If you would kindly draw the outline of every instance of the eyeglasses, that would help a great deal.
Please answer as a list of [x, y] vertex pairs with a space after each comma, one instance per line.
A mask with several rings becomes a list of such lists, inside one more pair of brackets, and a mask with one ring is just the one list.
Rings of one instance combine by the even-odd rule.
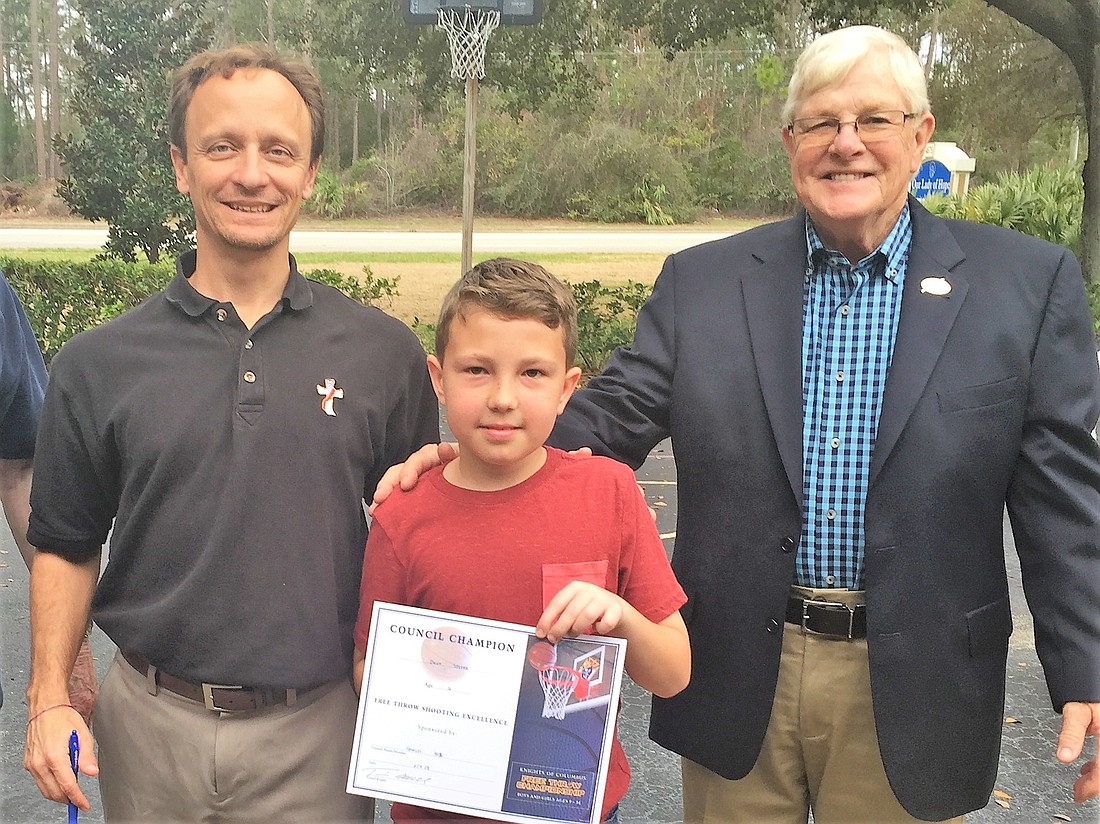
[[889, 110], [866, 113], [851, 121], [843, 121], [834, 117], [817, 116], [797, 118], [792, 120], [788, 127], [801, 144], [808, 146], [825, 146], [831, 144], [839, 134], [843, 126], [851, 124], [863, 143], [870, 143], [889, 139], [897, 135], [908, 120], [917, 117], [918, 113], [909, 113], [899, 110]]

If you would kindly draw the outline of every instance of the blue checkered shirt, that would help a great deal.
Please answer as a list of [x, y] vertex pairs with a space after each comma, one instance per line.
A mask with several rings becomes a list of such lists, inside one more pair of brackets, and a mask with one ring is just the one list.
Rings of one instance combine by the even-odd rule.
[[908, 205], [880, 247], [853, 266], [842, 254], [826, 249], [807, 216], [806, 227], [808, 253], [803, 308], [802, 362], [803, 388], [803, 530], [796, 560], [796, 584], [809, 587], [863, 589], [865, 540], [863, 521], [869, 474], [884, 387], [896, 337], [904, 280], [912, 234]]

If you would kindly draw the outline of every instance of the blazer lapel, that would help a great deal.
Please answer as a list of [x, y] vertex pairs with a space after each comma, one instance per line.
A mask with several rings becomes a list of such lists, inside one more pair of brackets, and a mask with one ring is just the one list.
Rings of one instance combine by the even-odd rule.
[[[884, 391], [874, 452], [870, 469], [870, 479], [872, 483], [894, 447], [925, 388], [968, 291], [968, 283], [963, 276], [951, 272], [965, 257], [945, 222], [935, 217], [910, 197], [910, 205], [913, 224], [913, 241], [906, 272], [898, 331]], [[943, 284], [951, 286], [947, 294], [935, 294], [945, 288]]]
[[752, 254], [756, 267], [747, 267], [742, 286], [753, 356], [766, 409], [784, 467], [796, 499], [801, 506], [803, 480], [801, 341], [803, 288], [806, 264], [805, 214], [801, 212], [795, 217], [778, 225], [778, 233], [769, 237], [767, 245], [760, 245]]

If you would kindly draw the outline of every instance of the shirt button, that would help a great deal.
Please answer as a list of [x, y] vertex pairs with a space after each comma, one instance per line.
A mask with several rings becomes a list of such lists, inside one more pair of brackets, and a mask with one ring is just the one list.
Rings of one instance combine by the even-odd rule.
[[839, 438], [833, 438], [830, 442], [831, 446], [835, 449], [839, 448], [841, 442]]
[[252, 340], [247, 340], [244, 347], [247, 351], [253, 348], [253, 344]]
[[250, 383], [254, 383], [256, 380], [256, 376], [254, 372], [250, 371], [246, 371], [243, 376], [245, 382]]
[[[831, 520], [835, 519], [837, 512], [833, 509], [829, 509], [826, 514], [828, 519]], [[247, 380], [247, 373], [246, 378]]]
[[226, 320], [227, 314], [226, 310], [223, 308], [218, 308], [216, 311], [216, 316], [218, 321], [223, 322]]
[[840, 314], [847, 316], [850, 312], [850, 307], [846, 304], [840, 308]]
[[845, 380], [845, 373], [842, 371], [840, 371], [836, 373], [836, 380], [837, 382], [841, 382]]
[[830, 585], [834, 584], [836, 579], [834, 575], [829, 575], [825, 577], [825, 582]]

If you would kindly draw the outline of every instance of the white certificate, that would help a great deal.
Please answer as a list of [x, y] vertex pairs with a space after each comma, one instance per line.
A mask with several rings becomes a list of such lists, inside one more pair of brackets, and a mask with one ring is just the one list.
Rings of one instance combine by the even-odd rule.
[[550, 646], [529, 627], [385, 603], [374, 604], [347, 791], [466, 815], [515, 822], [587, 822], [599, 824], [618, 706], [626, 643], [624, 639], [598, 636], [570, 637]]

